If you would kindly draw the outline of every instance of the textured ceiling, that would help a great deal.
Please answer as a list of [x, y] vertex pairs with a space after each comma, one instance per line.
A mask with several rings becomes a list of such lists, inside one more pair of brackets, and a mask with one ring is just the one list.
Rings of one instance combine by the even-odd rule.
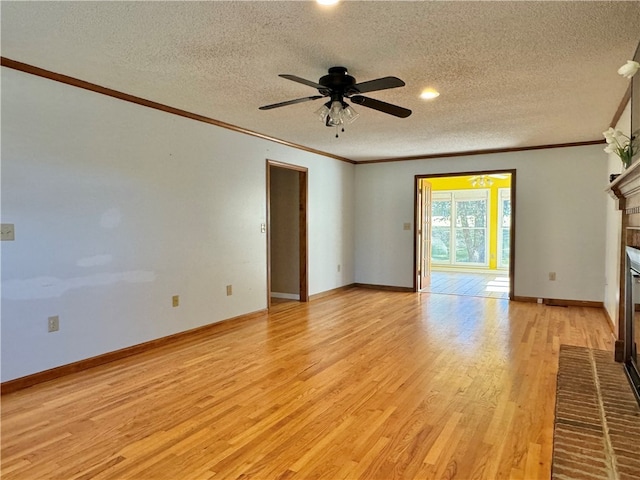
[[[614, 115], [629, 83], [615, 72], [634, 53], [640, 39], [640, 2], [429, 2], [365, 2], [345, 1], [330, 9], [311, 2], [273, 1], [191, 2], [1, 2], [1, 50], [2, 56], [205, 116], [286, 141], [358, 161], [364, 160], [599, 140]], [[369, 93], [371, 97], [414, 110], [409, 118], [401, 119], [356, 105], [360, 117], [336, 140], [334, 129], [323, 126], [313, 114], [323, 99], [267, 111], [259, 111], [258, 106], [317, 94], [313, 88], [278, 77], [280, 73], [293, 74], [316, 82], [331, 66], [345, 66], [358, 82], [394, 75], [406, 81], [406, 87]], [[442, 95], [431, 102], [418, 99], [424, 87], [435, 87]]]

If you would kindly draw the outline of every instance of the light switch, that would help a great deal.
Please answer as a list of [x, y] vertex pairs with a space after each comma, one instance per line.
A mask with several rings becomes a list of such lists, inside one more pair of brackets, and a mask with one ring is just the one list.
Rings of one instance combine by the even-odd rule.
[[266, 233], [266, 225], [265, 223], [261, 223], [260, 230], [261, 228], [261, 233]]
[[403, 226], [403, 230], [411, 230], [411, 223], [404, 223]]
[[15, 239], [15, 235], [14, 224], [3, 224], [5, 223], [1, 224], [0, 233], [0, 240], [3, 241], [14, 241]]

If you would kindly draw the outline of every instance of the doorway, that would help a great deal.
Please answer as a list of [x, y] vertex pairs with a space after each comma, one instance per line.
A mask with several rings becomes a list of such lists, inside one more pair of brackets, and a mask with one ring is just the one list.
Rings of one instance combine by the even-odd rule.
[[308, 286], [307, 209], [307, 178], [308, 172], [306, 168], [275, 161], [267, 160], [267, 304], [269, 309], [274, 302], [280, 303], [285, 301], [308, 302]]
[[415, 200], [414, 281], [415, 291], [424, 292], [513, 299], [514, 294], [515, 248], [515, 204], [516, 170], [497, 170], [428, 175], [415, 175]]

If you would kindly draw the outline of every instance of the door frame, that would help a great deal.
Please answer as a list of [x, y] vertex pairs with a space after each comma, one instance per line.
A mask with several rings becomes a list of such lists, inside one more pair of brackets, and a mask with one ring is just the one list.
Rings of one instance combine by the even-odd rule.
[[413, 260], [414, 270], [413, 274], [414, 282], [413, 288], [414, 292], [419, 292], [418, 266], [419, 258], [419, 234], [417, 226], [419, 225], [421, 220], [419, 217], [420, 211], [418, 203], [420, 200], [420, 180], [433, 178], [499, 174], [511, 174], [511, 180], [510, 194], [511, 206], [510, 231], [509, 281], [509, 291], [508, 296], [509, 300], [514, 300], [515, 274], [515, 265], [516, 199], [516, 169], [496, 169], [494, 170], [483, 170], [464, 172], [436, 173], [428, 174], [417, 174], [414, 178], [414, 224], [417, 228], [414, 228], [414, 262]]
[[299, 193], [298, 203], [299, 209], [299, 294], [300, 302], [309, 302], [308, 285], [308, 176], [308, 168], [273, 160], [266, 159], [266, 215], [267, 257], [267, 309], [271, 308], [271, 189], [270, 185], [272, 168], [278, 168], [298, 171]]

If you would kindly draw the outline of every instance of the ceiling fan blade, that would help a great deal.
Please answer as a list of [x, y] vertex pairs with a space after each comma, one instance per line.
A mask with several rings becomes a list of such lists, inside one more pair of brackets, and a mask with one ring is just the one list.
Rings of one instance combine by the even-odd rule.
[[326, 89], [323, 86], [315, 82], [308, 80], [302, 78], [294, 75], [286, 74], [280, 74], [279, 76], [283, 78], [303, 84], [318, 89]]
[[351, 101], [356, 104], [370, 108], [401, 118], [405, 118], [411, 115], [412, 111], [408, 109], [371, 98], [358, 95], [351, 97]]
[[324, 98], [322, 95], [316, 95], [314, 96], [306, 97], [287, 101], [269, 105], [259, 107], [259, 110], [267, 110], [280, 107], [291, 105], [308, 101]]
[[358, 91], [354, 93], [364, 93], [381, 90], [400, 87], [405, 86], [405, 82], [398, 78], [389, 76], [381, 78], [360, 83], [355, 84], [351, 88]]

